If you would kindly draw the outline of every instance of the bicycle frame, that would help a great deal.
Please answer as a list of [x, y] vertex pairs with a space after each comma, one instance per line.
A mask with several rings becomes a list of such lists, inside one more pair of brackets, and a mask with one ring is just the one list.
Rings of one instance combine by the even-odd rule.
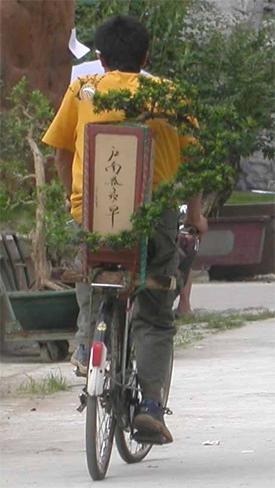
[[[142, 400], [142, 390], [138, 379], [134, 345], [131, 341], [131, 319], [134, 296], [133, 290], [140, 291], [139, 283], [133, 281], [133, 277], [119, 265], [111, 268], [107, 265], [102, 269], [93, 270], [93, 277], [91, 281], [91, 312], [92, 310], [93, 294], [96, 289], [102, 292], [102, 301], [99, 308], [91, 345], [86, 385], [80, 397], [81, 404], [78, 410], [82, 411], [87, 405], [86, 426], [86, 446], [88, 470], [94, 480], [103, 479], [108, 468], [114, 438], [120, 455], [128, 463], [139, 462], [147, 455], [153, 444], [163, 443], [155, 440], [151, 443], [140, 434], [133, 421], [138, 406]], [[149, 276], [145, 283], [146, 288], [169, 290], [176, 290], [176, 278], [154, 279]], [[184, 260], [189, 256], [187, 269], [197, 250], [196, 246], [189, 246], [190, 240], [181, 239], [182, 253]], [[163, 387], [163, 404], [165, 408], [168, 397], [172, 372], [173, 358], [171, 357], [169, 368], [169, 376]]]
[[[87, 393], [92, 396], [99, 396], [103, 394], [104, 385], [105, 369], [107, 358], [106, 335], [110, 326], [108, 323], [108, 314], [110, 317], [111, 309], [114, 305], [114, 301], [119, 299], [119, 292], [123, 291], [126, 288], [120, 284], [91, 282], [92, 291], [97, 288], [104, 290], [104, 297], [99, 311], [94, 334], [93, 342], [91, 346], [91, 351], [87, 376]], [[127, 300], [125, 322], [123, 336], [121, 367], [121, 387], [125, 386], [127, 361], [127, 355], [129, 334], [131, 307], [131, 300], [129, 296]]]

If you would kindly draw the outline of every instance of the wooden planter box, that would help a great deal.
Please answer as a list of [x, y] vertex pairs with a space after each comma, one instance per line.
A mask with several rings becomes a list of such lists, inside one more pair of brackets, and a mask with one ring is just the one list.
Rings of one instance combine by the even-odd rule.
[[198, 257], [196, 258], [195, 265], [197, 269], [205, 268], [210, 270], [210, 275], [213, 279], [232, 278], [240, 276], [250, 276], [256, 274], [266, 274], [275, 272], [275, 204], [263, 204], [244, 204], [240, 205], [230, 204], [223, 207], [220, 217], [209, 219], [209, 232], [203, 237]]
[[71, 332], [76, 330], [76, 322], [78, 314], [78, 306], [76, 301], [75, 290], [52, 291], [20, 291], [8, 292], [8, 296], [10, 301], [16, 318], [22, 327], [23, 331], [32, 332], [46, 331], [50, 333], [53, 331], [62, 333], [63, 331]]
[[33, 282], [33, 265], [31, 257], [31, 247], [30, 242], [21, 236], [11, 233], [1, 233], [0, 238], [0, 348], [3, 348], [5, 343], [20, 341], [39, 341], [42, 361], [61, 360], [67, 356], [69, 345], [68, 341], [74, 337], [78, 312], [78, 307], [74, 289], [58, 291], [33, 291], [29, 289]]

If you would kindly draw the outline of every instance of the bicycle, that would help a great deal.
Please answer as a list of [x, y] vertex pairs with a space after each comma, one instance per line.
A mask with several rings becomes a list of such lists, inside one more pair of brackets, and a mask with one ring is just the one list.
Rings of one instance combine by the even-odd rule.
[[[152, 448], [152, 444], [146, 444], [140, 441], [133, 425], [135, 411], [142, 398], [142, 394], [138, 379], [131, 330], [131, 316], [134, 293], [129, 293], [127, 273], [118, 268], [99, 270], [91, 284], [92, 295], [96, 288], [102, 294], [102, 298], [97, 317], [90, 355], [86, 385], [80, 397], [81, 404], [79, 408], [80, 412], [87, 406], [86, 419], [86, 453], [88, 470], [93, 480], [101, 480], [105, 477], [109, 464], [114, 438], [121, 458], [128, 463], [136, 463], [144, 459]], [[166, 405], [168, 397], [172, 372], [173, 360], [171, 360], [168, 377], [162, 396], [163, 405]]]
[[[89, 473], [93, 480], [102, 480], [105, 476], [109, 465], [114, 439], [121, 458], [127, 463], [136, 463], [142, 461], [149, 453], [153, 444], [144, 443], [134, 428], [133, 421], [136, 409], [142, 399], [142, 392], [139, 385], [131, 327], [131, 315], [134, 298], [137, 291], [130, 287], [129, 273], [117, 265], [99, 269], [95, 272], [91, 284], [91, 302], [94, 291], [100, 291], [102, 298], [98, 313], [92, 340], [86, 384], [80, 397], [81, 404], [78, 411], [87, 407], [86, 420], [86, 454]], [[184, 271], [187, 275], [198, 249], [198, 239], [193, 236], [192, 245], [190, 239], [185, 240], [186, 230], [182, 225], [179, 231], [179, 242], [182, 249], [182, 259]], [[162, 403], [165, 413], [172, 413], [166, 406], [169, 394], [173, 365], [173, 357], [171, 357], [167, 378], [162, 393]], [[158, 283], [148, 280], [147, 286], [154, 287], [163, 287]]]

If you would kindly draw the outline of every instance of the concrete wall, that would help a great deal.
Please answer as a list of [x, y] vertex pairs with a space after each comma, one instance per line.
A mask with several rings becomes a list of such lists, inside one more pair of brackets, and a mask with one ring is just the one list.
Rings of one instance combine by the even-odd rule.
[[264, 11], [264, 0], [210, 0], [214, 3], [222, 10], [226, 12], [247, 15], [253, 25], [257, 27], [259, 26], [262, 20]]

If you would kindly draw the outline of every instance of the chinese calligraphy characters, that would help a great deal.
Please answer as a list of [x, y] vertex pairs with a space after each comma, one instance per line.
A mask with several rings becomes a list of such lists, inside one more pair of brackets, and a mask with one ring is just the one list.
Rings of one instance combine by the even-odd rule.
[[112, 147], [111, 153], [106, 163], [105, 170], [109, 175], [109, 180], [106, 184], [110, 186], [110, 191], [108, 195], [109, 201], [109, 208], [110, 214], [107, 215], [111, 217], [111, 223], [113, 229], [115, 221], [115, 216], [119, 214], [119, 187], [123, 185], [119, 182], [119, 174], [123, 166], [117, 161], [119, 155], [119, 151], [113, 146]]

